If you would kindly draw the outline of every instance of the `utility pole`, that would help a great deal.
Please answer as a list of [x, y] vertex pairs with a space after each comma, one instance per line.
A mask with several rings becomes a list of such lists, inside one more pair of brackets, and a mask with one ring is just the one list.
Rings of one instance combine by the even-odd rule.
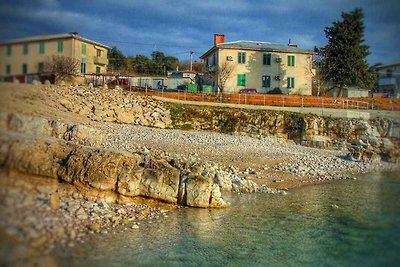
[[190, 51], [190, 71], [192, 71], [193, 64], [192, 63], [192, 56], [194, 52], [192, 51]]

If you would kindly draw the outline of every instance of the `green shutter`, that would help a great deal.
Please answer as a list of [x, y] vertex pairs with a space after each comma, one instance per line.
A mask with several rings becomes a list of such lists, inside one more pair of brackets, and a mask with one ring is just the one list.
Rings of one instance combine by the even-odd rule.
[[61, 40], [58, 41], [57, 51], [61, 53], [62, 51], [63, 53], [63, 41]]
[[100, 73], [101, 71], [101, 67], [97, 66], [96, 67], [96, 73]]
[[271, 54], [267, 54], [267, 65], [271, 65], [271, 57], [272, 55]]
[[244, 74], [238, 74], [237, 77], [237, 85], [240, 86], [245, 86], [246, 84], [246, 75]]
[[22, 72], [23, 74], [27, 74], [28, 70], [28, 67], [26, 63], [25, 62], [22, 66]]
[[11, 66], [12, 65], [8, 64], [6, 66], [6, 75], [10, 75], [11, 73]]
[[[296, 87], [295, 86], [295, 79], [296, 78], [292, 77], [292, 88]], [[293, 61], [294, 63], [294, 59], [293, 57]], [[293, 64], [293, 66], [294, 66], [294, 65]]]
[[40, 42], [39, 45], [39, 52], [40, 54], [44, 54], [45, 52], [45, 43], [44, 42]]
[[290, 56], [292, 55], [288, 56], [288, 66], [295, 66], [295, 56]]
[[82, 49], [82, 51], [81, 51], [83, 55], [86, 55], [86, 47], [87, 47], [85, 43], [82, 43], [81, 47]]
[[24, 55], [28, 54], [28, 44], [23, 44], [23, 53]]

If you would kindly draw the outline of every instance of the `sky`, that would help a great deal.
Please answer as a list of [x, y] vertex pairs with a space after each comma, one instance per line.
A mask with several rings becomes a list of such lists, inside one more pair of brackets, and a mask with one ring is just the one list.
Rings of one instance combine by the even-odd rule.
[[367, 58], [368, 64], [385, 63], [400, 60], [400, 50], [398, 46], [400, 37], [400, 1], [396, 0], [331, 0], [273, 0], [171, 0], [167, 1], [159, 0], [92, 0], [73, 1], [69, 0], [0, 0], [0, 41], [31, 36], [72, 32], [77, 32], [83, 37], [111, 46], [115, 46], [126, 55], [142, 54], [150, 57], [152, 51], [161, 51], [168, 55], [177, 57], [181, 60], [188, 60], [190, 51], [194, 52], [194, 59], [199, 60], [199, 56], [213, 46], [213, 33], [225, 34], [225, 41], [250, 40], [287, 44], [289, 39], [301, 48], [311, 49], [325, 45], [327, 41], [323, 28], [331, 26], [334, 21], [341, 20], [341, 12], [349, 12], [358, 7], [363, 9], [365, 17], [365, 42], [370, 48], [370, 54]]

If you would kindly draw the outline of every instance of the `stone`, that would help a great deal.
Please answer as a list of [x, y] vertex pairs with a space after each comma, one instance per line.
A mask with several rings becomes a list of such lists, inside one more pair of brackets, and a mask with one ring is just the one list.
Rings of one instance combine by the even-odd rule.
[[87, 226], [89, 230], [93, 231], [94, 232], [99, 232], [100, 230], [100, 224], [98, 223], [95, 222], [91, 223]]
[[59, 194], [56, 192], [55, 192], [50, 195], [50, 197], [49, 204], [51, 208], [55, 209], [59, 209], [61, 205], [61, 202]]

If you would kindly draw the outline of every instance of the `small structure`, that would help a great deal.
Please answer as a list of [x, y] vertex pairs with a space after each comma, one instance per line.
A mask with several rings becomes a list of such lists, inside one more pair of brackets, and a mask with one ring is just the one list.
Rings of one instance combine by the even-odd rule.
[[378, 80], [379, 78], [377, 92], [387, 97], [393, 97], [400, 98], [400, 60], [386, 64], [376, 66], [375, 68], [378, 73]]
[[356, 86], [350, 86], [348, 87], [341, 88], [337, 87], [334, 87], [330, 89], [327, 90], [326, 93], [327, 96], [336, 97], [358, 98], [370, 97], [369, 96], [370, 90], [361, 88]]

